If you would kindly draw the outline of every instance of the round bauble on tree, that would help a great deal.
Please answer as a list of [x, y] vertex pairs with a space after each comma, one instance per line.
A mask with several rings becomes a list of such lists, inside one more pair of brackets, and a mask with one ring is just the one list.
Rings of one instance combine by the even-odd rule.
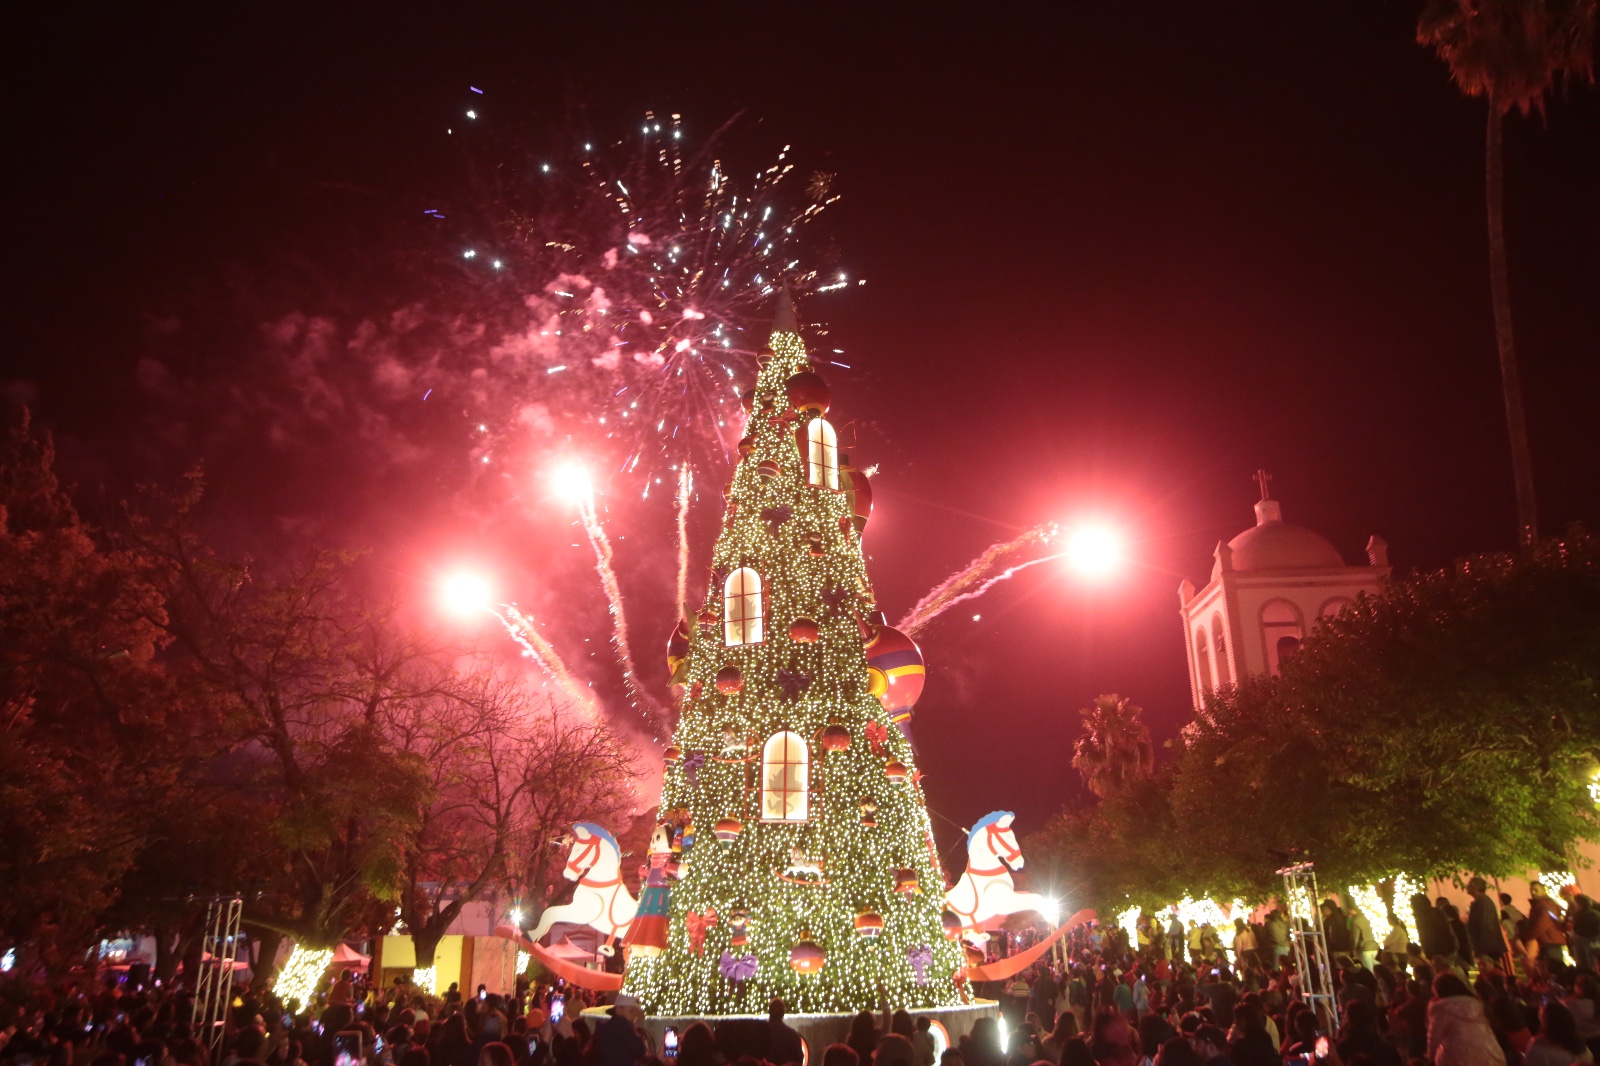
[[717, 690], [724, 695], [733, 695], [742, 691], [744, 684], [742, 673], [737, 666], [729, 665], [719, 670], [715, 679]]
[[785, 392], [792, 409], [807, 414], [825, 415], [829, 407], [831, 397], [829, 388], [820, 376], [810, 371], [803, 371], [790, 377], [785, 383]]
[[846, 750], [850, 745], [851, 739], [849, 731], [846, 727], [837, 722], [832, 722], [821, 731], [820, 738], [821, 745], [826, 751], [833, 752]]
[[819, 639], [820, 629], [818, 622], [814, 619], [802, 616], [792, 621], [788, 628], [788, 635], [791, 640], [800, 643], [814, 643]]
[[896, 892], [905, 895], [920, 894], [920, 885], [915, 870], [908, 868], [900, 868], [894, 872], [894, 887]]
[[770, 482], [781, 474], [781, 466], [776, 461], [770, 460], [763, 460], [758, 464], [757, 471], [763, 482]]
[[718, 620], [717, 614], [712, 609], [708, 608], [700, 613], [697, 620], [701, 630], [708, 632], [716, 627]]
[[738, 443], [738, 451], [741, 456], [748, 456], [754, 451], [756, 443], [754, 435], [747, 435], [740, 439]]
[[941, 925], [947, 938], [953, 939], [959, 936], [963, 928], [962, 920], [953, 910], [945, 909], [941, 915]]
[[730, 817], [717, 820], [713, 828], [713, 834], [720, 844], [724, 846], [731, 846], [739, 837], [743, 829], [743, 823], [735, 818]]
[[898, 760], [893, 760], [885, 766], [885, 775], [891, 787], [901, 788], [906, 785], [909, 775], [909, 771], [906, 765]]
[[663, 753], [663, 762], [670, 766], [678, 764], [682, 758], [682, 749], [676, 746], [669, 746]]
[[826, 951], [807, 934], [807, 938], [801, 940], [794, 945], [790, 953], [790, 965], [796, 974], [809, 975], [820, 973], [823, 969], [826, 959]]

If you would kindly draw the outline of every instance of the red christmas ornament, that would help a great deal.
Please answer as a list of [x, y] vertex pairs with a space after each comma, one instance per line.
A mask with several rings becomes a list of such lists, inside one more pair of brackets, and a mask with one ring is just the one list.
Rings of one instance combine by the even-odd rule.
[[730, 817], [718, 820], [713, 827], [713, 834], [720, 844], [727, 846], [731, 846], [741, 834], [743, 826], [741, 821]]
[[729, 665], [719, 670], [716, 676], [716, 686], [719, 692], [725, 695], [731, 695], [739, 693], [743, 687], [742, 673], [737, 666]]
[[819, 624], [813, 619], [803, 616], [795, 619], [788, 627], [788, 635], [791, 640], [802, 643], [815, 643], [819, 637]]
[[680, 748], [676, 746], [669, 746], [663, 753], [663, 761], [669, 765], [677, 764], [682, 758], [682, 752]]
[[822, 747], [827, 751], [843, 751], [849, 747], [851, 738], [848, 729], [841, 724], [836, 722], [829, 725], [822, 730], [820, 740]]
[[708, 608], [700, 613], [698, 617], [698, 623], [701, 629], [705, 631], [710, 631], [716, 626], [718, 619], [714, 611]]
[[920, 884], [915, 871], [909, 868], [896, 869], [894, 876], [894, 886], [897, 893], [909, 895], [920, 894]]
[[753, 434], [744, 436], [738, 443], [738, 450], [741, 456], [745, 456], [750, 455], [754, 450], [756, 442]]
[[889, 783], [892, 787], [899, 788], [905, 786], [910, 772], [903, 762], [893, 760], [885, 766], [885, 773]]
[[848, 463], [848, 459], [841, 456], [840, 473], [841, 485], [846, 493], [852, 516], [854, 528], [859, 532], [863, 532], [872, 511], [872, 492], [870, 482], [866, 474]]
[[804, 371], [789, 378], [785, 384], [785, 392], [791, 406], [797, 411], [804, 413], [826, 414], [831, 398], [829, 388], [820, 376], [810, 371]]
[[963, 928], [962, 920], [954, 911], [947, 909], [942, 912], [941, 919], [942, 927], [947, 937], [953, 939], [959, 935]]
[[758, 465], [757, 470], [758, 474], [764, 482], [770, 481], [778, 476], [781, 472], [781, 468], [779, 464], [772, 460], [763, 460]]

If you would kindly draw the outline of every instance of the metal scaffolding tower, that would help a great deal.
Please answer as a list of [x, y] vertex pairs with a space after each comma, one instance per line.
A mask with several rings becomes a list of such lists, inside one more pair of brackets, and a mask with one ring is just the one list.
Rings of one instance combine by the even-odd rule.
[[1284, 880], [1286, 906], [1289, 912], [1290, 936], [1300, 980], [1301, 997], [1316, 1011], [1323, 1027], [1331, 1034], [1338, 1031], [1339, 1018], [1327, 945], [1313, 863], [1307, 862], [1286, 867], [1276, 871]]
[[202, 952], [194, 999], [194, 1024], [197, 1036], [210, 1049], [212, 1061], [220, 1061], [219, 1054], [226, 1028], [225, 1022], [232, 998], [234, 967], [237, 958], [243, 897], [234, 894], [191, 899], [192, 904], [205, 903], [206, 910], [202, 931]]

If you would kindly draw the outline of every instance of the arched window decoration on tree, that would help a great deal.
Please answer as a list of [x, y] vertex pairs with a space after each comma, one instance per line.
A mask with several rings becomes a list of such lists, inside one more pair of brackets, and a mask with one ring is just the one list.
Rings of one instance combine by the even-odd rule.
[[724, 584], [724, 620], [725, 646], [734, 646], [761, 643], [763, 639], [763, 616], [762, 587], [760, 575], [753, 568], [741, 567], [729, 574]]
[[840, 488], [837, 439], [835, 430], [824, 418], [811, 419], [806, 428], [807, 453], [806, 460], [806, 476], [808, 486], [836, 491]]
[[809, 754], [806, 742], [796, 733], [786, 731], [775, 734], [766, 741], [762, 755], [762, 818], [766, 821], [803, 822], [808, 818]]
[[1297, 651], [1304, 636], [1303, 627], [1298, 609], [1286, 599], [1271, 600], [1261, 608], [1261, 623], [1269, 671], [1275, 675], [1279, 673], [1281, 665]]

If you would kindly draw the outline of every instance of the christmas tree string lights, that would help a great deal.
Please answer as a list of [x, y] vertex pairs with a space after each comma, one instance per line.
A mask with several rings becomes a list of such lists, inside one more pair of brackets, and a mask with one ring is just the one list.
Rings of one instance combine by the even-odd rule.
[[941, 924], [943, 882], [911, 745], [876, 694], [864, 644], [879, 635], [883, 622], [864, 563], [848, 468], [841, 474], [825, 384], [814, 374], [785, 298], [748, 405], [750, 418], [717, 542], [708, 597], [690, 624], [680, 720], [666, 755], [658, 846], [672, 851], [652, 858], [669, 871], [666, 944], [630, 952], [624, 988], [656, 1016], [760, 1014], [775, 995], [797, 1013], [849, 1012], [881, 1006], [923, 1009], [963, 1003], [963, 954]]

